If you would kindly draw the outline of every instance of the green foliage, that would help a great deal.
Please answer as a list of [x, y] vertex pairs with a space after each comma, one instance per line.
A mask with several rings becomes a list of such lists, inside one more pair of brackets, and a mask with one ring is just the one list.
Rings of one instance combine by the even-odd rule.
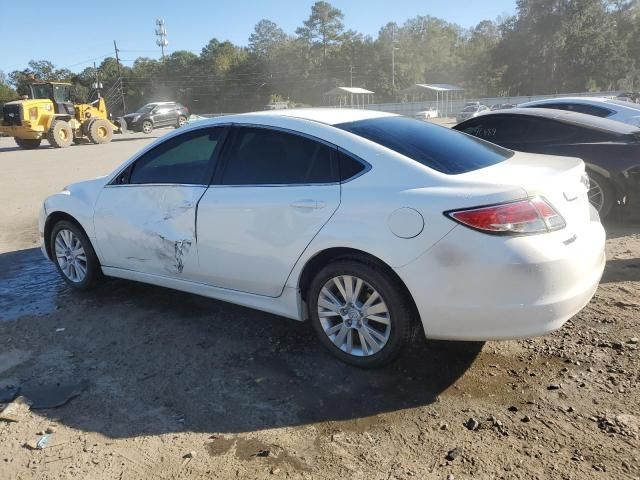
[[[625, 0], [518, 0], [515, 15], [495, 20], [485, 20], [470, 29], [428, 15], [411, 18], [401, 25], [390, 23], [382, 27], [374, 39], [345, 28], [343, 13], [328, 2], [318, 1], [312, 7], [309, 16], [293, 35], [287, 35], [275, 22], [264, 19], [256, 25], [246, 48], [212, 38], [199, 53], [176, 51], [161, 60], [140, 57], [130, 66], [118, 66], [114, 58], [106, 57], [95, 71], [92, 66], [77, 74], [56, 67], [46, 60], [30, 61], [26, 70], [11, 72], [5, 82], [0, 81], [0, 92], [5, 92], [7, 83], [21, 93], [31, 78], [73, 82], [78, 91], [89, 93], [97, 73], [115, 109], [119, 108], [120, 77], [129, 111], [148, 102], [171, 99], [181, 101], [197, 113], [242, 111], [260, 109], [274, 99], [292, 104], [323, 104], [323, 93], [337, 86], [360, 86], [374, 91], [377, 101], [402, 101], [397, 91], [417, 83], [452, 83], [465, 87], [467, 96], [522, 95], [616, 89], [637, 90], [640, 73], [640, 2]], [[391, 58], [395, 46], [395, 90], [392, 77]]]
[[3, 71], [0, 70], [0, 104], [4, 103], [8, 101], [14, 100], [17, 98], [17, 94], [15, 90], [9, 86], [7, 82], [7, 78]]

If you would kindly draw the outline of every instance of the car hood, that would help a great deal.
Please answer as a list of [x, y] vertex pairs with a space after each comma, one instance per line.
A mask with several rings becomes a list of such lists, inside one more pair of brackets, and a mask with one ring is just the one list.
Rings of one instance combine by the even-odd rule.
[[102, 189], [107, 183], [109, 179], [109, 176], [102, 176], [93, 179], [74, 183], [69, 185], [64, 188], [63, 192], [67, 192], [71, 195], [88, 203], [89, 204], [93, 205]]

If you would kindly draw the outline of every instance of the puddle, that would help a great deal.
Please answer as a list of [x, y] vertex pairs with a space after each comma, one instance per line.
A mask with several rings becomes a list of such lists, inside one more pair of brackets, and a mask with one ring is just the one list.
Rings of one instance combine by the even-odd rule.
[[55, 310], [57, 299], [68, 290], [64, 282], [59, 276], [53, 264], [44, 258], [41, 251], [37, 248], [0, 254], [0, 321], [15, 320], [23, 316], [32, 315], [46, 315]]
[[259, 458], [263, 458], [273, 465], [281, 465], [288, 464], [296, 470], [301, 471], [308, 471], [310, 468], [299, 459], [287, 453], [280, 446], [264, 443], [257, 439], [239, 437], [231, 438], [219, 437], [204, 446], [211, 456], [218, 456], [225, 455], [233, 449], [235, 457], [240, 460], [247, 461]]

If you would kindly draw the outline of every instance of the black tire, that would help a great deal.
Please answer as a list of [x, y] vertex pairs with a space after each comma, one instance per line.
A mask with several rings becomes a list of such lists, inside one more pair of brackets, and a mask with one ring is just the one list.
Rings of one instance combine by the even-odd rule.
[[117, 133], [123, 134], [127, 133], [127, 125], [126, 120], [122, 117], [118, 117], [115, 122], [115, 123], [119, 128], [118, 132]]
[[109, 121], [102, 119], [94, 119], [88, 126], [87, 131], [88, 129], [87, 135], [90, 141], [96, 144], [104, 144], [108, 143], [112, 140], [113, 136], [113, 128]]
[[63, 120], [54, 120], [47, 134], [47, 139], [51, 145], [57, 148], [66, 148], [70, 146], [73, 141], [73, 131], [68, 123]]
[[[101, 266], [89, 239], [84, 232], [76, 223], [66, 220], [60, 220], [52, 228], [49, 240], [50, 249], [52, 260], [56, 267], [60, 275], [67, 284], [76, 289], [83, 290], [88, 290], [96, 287], [103, 277]], [[80, 242], [86, 255], [86, 274], [83, 280], [78, 282], [72, 280], [64, 273], [56, 256], [56, 247], [55, 243], [57, 235], [62, 230], [70, 230]]]
[[183, 115], [180, 115], [178, 118], [176, 125], [176, 128], [179, 128], [183, 126], [187, 121], [187, 117]]
[[615, 203], [615, 192], [613, 187], [610, 182], [601, 175], [593, 172], [587, 172], [591, 183], [591, 188], [589, 192], [590, 196], [590, 202], [592, 199], [592, 193], [595, 186], [599, 187], [602, 198], [598, 203], [601, 204], [600, 209], [595, 205], [601, 218], [606, 218], [610, 214]]
[[86, 136], [88, 136], [90, 127], [92, 122], [93, 122], [97, 119], [95, 118], [91, 118], [82, 123], [81, 128], [82, 133]]
[[[399, 280], [395, 278], [383, 267], [373, 262], [357, 259], [346, 258], [341, 260], [337, 260], [324, 267], [313, 279], [307, 291], [307, 299], [311, 323], [321, 343], [334, 355], [344, 362], [362, 368], [375, 368], [383, 366], [394, 360], [400, 353], [405, 345], [412, 337], [415, 330], [416, 320], [415, 310], [404, 288], [398, 284]], [[390, 331], [386, 343], [378, 352], [365, 356], [356, 356], [340, 349], [325, 332], [320, 319], [318, 308], [319, 295], [326, 283], [341, 275], [349, 275], [361, 279], [375, 289], [386, 304], [389, 313]], [[353, 334], [354, 342], [361, 343], [354, 329]], [[340, 318], [335, 318], [336, 323], [341, 323]]]
[[24, 139], [14, 138], [16, 144], [22, 149], [28, 150], [35, 149], [39, 148], [39, 147], [41, 143], [41, 139]]
[[142, 123], [141, 127], [141, 131], [146, 134], [148, 134], [152, 133], [153, 129], [153, 125], [151, 121], [149, 120], [144, 120]]

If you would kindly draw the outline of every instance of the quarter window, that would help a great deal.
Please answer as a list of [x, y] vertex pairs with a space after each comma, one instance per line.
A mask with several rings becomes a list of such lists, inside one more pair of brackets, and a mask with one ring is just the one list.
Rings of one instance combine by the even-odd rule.
[[339, 173], [333, 148], [303, 136], [263, 128], [243, 127], [238, 129], [226, 157], [227, 163], [220, 183], [227, 185], [275, 185], [331, 183], [339, 181]]
[[134, 163], [127, 183], [134, 184], [208, 184], [213, 168], [213, 154], [222, 134], [223, 128], [214, 128], [189, 132], [170, 139], [145, 154]]

